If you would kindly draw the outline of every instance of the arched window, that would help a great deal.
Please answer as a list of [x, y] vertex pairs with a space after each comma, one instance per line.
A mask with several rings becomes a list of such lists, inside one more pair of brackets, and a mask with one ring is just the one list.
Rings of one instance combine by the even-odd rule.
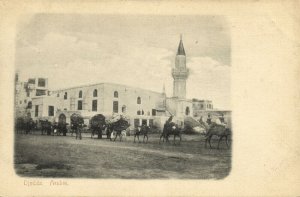
[[64, 114], [60, 114], [58, 120], [59, 123], [61, 123], [65, 124], [66, 122], [66, 116]]
[[142, 115], [144, 115], [144, 111], [142, 109]]
[[97, 89], [94, 89], [93, 93], [93, 97], [97, 97], [98, 96], [97, 93]]
[[126, 113], [126, 105], [123, 105], [122, 108], [122, 113]]
[[32, 103], [33, 102], [29, 101], [27, 107], [27, 109], [32, 109]]
[[139, 109], [137, 112], [137, 115], [141, 115], [141, 111]]
[[189, 107], [186, 107], [185, 114], [188, 116], [190, 114], [190, 110]]
[[116, 90], [114, 93], [114, 98], [118, 98], [118, 92]]
[[141, 104], [141, 98], [139, 97], [137, 97], [137, 104]]
[[80, 89], [79, 94], [79, 98], [82, 98], [82, 91]]
[[68, 95], [67, 97], [67, 92], [65, 92], [64, 96], [64, 100], [68, 100], [67, 99]]

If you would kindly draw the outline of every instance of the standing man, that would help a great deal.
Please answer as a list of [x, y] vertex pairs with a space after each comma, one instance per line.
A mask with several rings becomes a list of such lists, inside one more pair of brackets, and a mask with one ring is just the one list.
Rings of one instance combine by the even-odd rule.
[[221, 114], [221, 117], [219, 117], [221, 123], [224, 124], [225, 124], [224, 114]]
[[208, 125], [211, 125], [212, 122], [210, 114], [208, 114], [208, 116], [207, 121], [206, 121]]

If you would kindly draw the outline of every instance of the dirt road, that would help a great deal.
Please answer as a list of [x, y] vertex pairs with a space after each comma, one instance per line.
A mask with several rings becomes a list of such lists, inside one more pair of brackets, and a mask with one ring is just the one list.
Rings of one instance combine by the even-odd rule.
[[[30, 135], [16, 135], [15, 160], [15, 167], [17, 174], [21, 176], [60, 177], [75, 177], [98, 178], [114, 178], [163, 179], [167, 178], [202, 179], [210, 178], [217, 179], [223, 178], [229, 174], [231, 166], [231, 150], [226, 148], [225, 143], [221, 144], [221, 149], [204, 149], [204, 140], [202, 136], [184, 136], [181, 145], [165, 144], [158, 144], [159, 139], [157, 135], [150, 135], [148, 144], [138, 143], [133, 143], [133, 137], [127, 137], [125, 142], [112, 142], [106, 139], [97, 139], [83, 138], [83, 140], [77, 140], [73, 137]], [[212, 143], [216, 146], [217, 141], [215, 139]]]

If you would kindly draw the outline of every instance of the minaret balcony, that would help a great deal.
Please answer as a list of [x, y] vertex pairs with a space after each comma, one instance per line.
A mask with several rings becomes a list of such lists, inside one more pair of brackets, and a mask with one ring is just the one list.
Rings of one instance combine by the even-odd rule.
[[175, 70], [173, 67], [172, 72], [172, 76], [177, 78], [178, 77], [182, 77], [187, 78], [189, 74], [189, 70], [188, 68], [180, 69], [176, 68]]

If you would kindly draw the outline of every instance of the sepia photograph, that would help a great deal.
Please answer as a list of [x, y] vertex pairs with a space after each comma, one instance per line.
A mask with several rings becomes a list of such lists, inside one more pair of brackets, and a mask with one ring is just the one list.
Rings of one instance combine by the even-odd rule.
[[15, 62], [15, 124], [14, 167], [17, 174], [22, 177], [42, 177], [142, 179], [222, 179], [229, 175], [231, 168], [231, 145], [233, 138], [231, 123], [230, 90], [231, 46], [230, 29], [225, 16], [203, 15], [168, 16], [146, 15], [141, 16], [133, 15], [52, 14], [36, 14], [22, 17], [17, 26]]
[[0, 0], [0, 179], [0, 196], [209, 196], [299, 196], [300, 136], [300, 74], [299, 0], [221, 1], [133, 1], [129, 0], [97, 1]]

